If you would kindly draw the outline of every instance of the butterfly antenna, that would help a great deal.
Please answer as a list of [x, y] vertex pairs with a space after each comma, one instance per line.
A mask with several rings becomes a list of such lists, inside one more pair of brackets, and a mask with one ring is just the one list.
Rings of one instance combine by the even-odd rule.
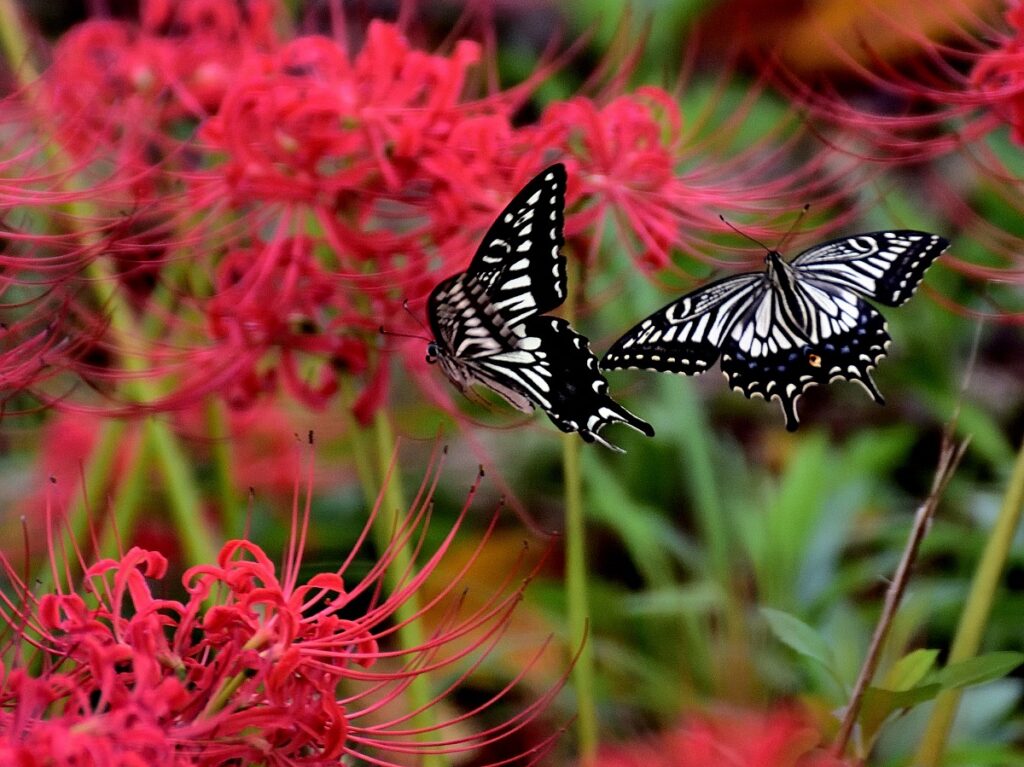
[[771, 249], [762, 242], [756, 239], [739, 229], [727, 220], [723, 215], [719, 214], [719, 217], [722, 222], [736, 233], [745, 238], [758, 245], [767, 251], [771, 251]]
[[789, 239], [803, 218], [808, 213], [810, 206], [809, 202], [803, 206], [800, 212], [785, 234], [781, 239], [775, 249], [776, 251], [780, 251], [784, 245]]
[[381, 335], [407, 338], [413, 338], [430, 342], [434, 339], [430, 337], [417, 334], [413, 334], [387, 330], [384, 326], [379, 326], [379, 332]]
[[430, 333], [431, 331], [409, 307], [409, 303], [408, 299], [403, 300], [402, 306], [405, 311], [412, 317], [417, 324], [427, 332]]

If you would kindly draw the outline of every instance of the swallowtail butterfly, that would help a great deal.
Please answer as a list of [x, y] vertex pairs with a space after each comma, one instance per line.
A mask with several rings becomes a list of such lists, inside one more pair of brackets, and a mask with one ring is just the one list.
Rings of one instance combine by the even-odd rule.
[[560, 163], [541, 172], [516, 195], [491, 226], [467, 270], [443, 280], [428, 297], [428, 317], [434, 337], [427, 349], [427, 362], [437, 362], [456, 387], [463, 391], [475, 383], [489, 387], [520, 411], [528, 412], [539, 406], [563, 432], [578, 432], [586, 442], [596, 441], [616, 451], [622, 451], [598, 435], [607, 423], [622, 422], [650, 437], [654, 428], [612, 400], [587, 338], [574, 331], [564, 319], [544, 315], [562, 304], [567, 294], [566, 258], [562, 255], [566, 170]]
[[750, 398], [756, 396], [780, 402], [789, 431], [798, 428], [797, 401], [807, 388], [841, 379], [859, 382], [877, 403], [885, 404], [869, 373], [886, 354], [891, 341], [884, 318], [864, 298], [892, 307], [901, 305], [912, 296], [929, 266], [949, 246], [947, 239], [922, 231], [897, 230], [858, 234], [815, 245], [787, 263], [776, 250], [765, 255], [766, 270], [724, 278], [688, 294], [653, 313], [617, 340], [601, 362], [604, 369], [634, 368], [690, 375], [706, 372], [720, 356], [720, 367], [730, 386]]

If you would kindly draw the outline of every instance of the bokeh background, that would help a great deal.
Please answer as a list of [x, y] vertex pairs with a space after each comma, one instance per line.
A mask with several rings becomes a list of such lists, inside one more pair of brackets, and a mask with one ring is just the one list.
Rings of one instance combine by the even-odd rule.
[[[764, 251], [722, 226], [718, 215], [773, 246], [810, 205], [783, 247], [787, 257], [834, 235], [888, 228], [917, 228], [942, 234], [954, 243], [907, 306], [885, 310], [894, 345], [874, 376], [888, 403], [881, 408], [850, 382], [812, 389], [800, 401], [801, 429], [787, 433], [777, 404], [745, 400], [713, 372], [695, 379], [628, 371], [607, 374], [614, 396], [656, 428], [654, 440], [614, 426], [605, 433], [625, 454], [583, 444], [579, 452], [589, 612], [585, 638], [596, 671], [593, 695], [601, 743], [652, 764], [689, 764], [667, 744], [642, 757], [642, 745], [696, 717], [745, 717], [794, 710], [827, 741], [834, 735], [919, 504], [928, 496], [945, 432], [971, 441], [937, 508], [883, 655], [880, 677], [910, 651], [933, 648], [944, 665], [984, 550], [1013, 502], [1011, 476], [1024, 431], [1024, 296], [1020, 38], [1003, 4], [986, 0], [895, 2], [530, 2], [483, 3], [281, 3], [271, 25], [280, 41], [315, 32], [341, 41], [354, 56], [366, 47], [372, 19], [397, 24], [411, 48], [449, 58], [462, 38], [483, 44], [462, 87], [474, 94], [517, 93], [506, 108], [508, 131], [548, 126], [523, 140], [556, 142], [509, 149], [473, 135], [461, 164], [433, 167], [430, 185], [371, 188], [376, 208], [352, 203], [345, 243], [388, 233], [396, 244], [435, 208], [477, 205], [471, 218], [455, 214], [415, 257], [352, 265], [326, 251], [316, 202], [257, 191], [219, 207], [214, 191], [191, 188], [192, 173], [228, 167], [244, 177], [227, 117], [199, 142], [214, 160], [189, 165], [195, 131], [218, 121], [216, 106], [168, 117], [141, 155], [170, 172], [147, 191], [117, 181], [118, 145], [131, 131], [78, 145], [82, 183], [69, 197], [96, 207], [46, 213], [68, 202], [20, 197], [16, 179], [42, 167], [25, 159], [47, 142], [34, 130], [10, 60], [5, 75], [3, 223], [9, 230], [0, 277], [5, 364], [47, 367], [46, 380], [9, 375], [0, 430], [0, 506], [4, 548], [16, 571], [43, 567], [46, 499], [69, 520], [86, 508], [97, 525], [116, 514], [125, 540], [166, 552], [177, 572], [242, 529], [270, 553], [289, 541], [293, 491], [304, 486], [303, 465], [316, 462], [303, 573], [337, 568], [363, 529], [375, 498], [409, 498], [446, 445], [424, 551], [443, 544], [479, 468], [486, 473], [457, 537], [422, 589], [426, 596], [464, 576], [467, 601], [491, 592], [523, 556], [536, 571], [501, 640], [444, 706], [467, 711], [523, 672], [513, 691], [483, 715], [496, 722], [565, 681], [552, 703], [508, 742], [452, 759], [459, 764], [488, 764], [565, 728], [549, 763], [570, 764], [577, 752], [578, 688], [569, 668], [584, 638], [566, 618], [566, 446], [544, 416], [524, 417], [484, 393], [482, 402], [459, 396], [423, 358], [426, 341], [379, 335], [377, 328], [423, 333], [400, 301], [422, 320], [424, 297], [437, 280], [464, 267], [502, 201], [546, 163], [569, 158], [571, 316], [599, 354], [643, 316], [709, 278], [762, 267]], [[317, 288], [307, 287], [280, 319], [286, 329], [251, 364], [199, 387], [182, 351], [193, 341], [222, 363], [241, 353], [217, 336], [215, 309], [230, 323], [232, 303], [250, 300], [219, 283], [229, 254], [268, 235], [283, 216], [316, 241], [312, 258], [348, 307], [307, 313]], [[1024, 765], [1021, 669], [965, 690], [944, 765]], [[23, 2], [39, 67], [55, 67], [71, 95], [96, 73], [56, 50], [84, 20], [105, 17], [138, 25], [137, 2]], [[1024, 539], [1012, 526], [981, 649], [1024, 652]], [[134, 373], [106, 333], [104, 301], [86, 295], [99, 277], [80, 264], [113, 259], [105, 277], [142, 325], [152, 311], [163, 351]], [[913, 700], [851, 752], [879, 765], [911, 764], [933, 708]], [[204, 524], [188, 538], [174, 514], [182, 490], [144, 445], [153, 420], [173, 436]], [[827, 663], [795, 650], [772, 626], [764, 607], [799, 618], [830, 651]], [[135, 374], [163, 404], [136, 408]], [[52, 124], [68, 131], [90, 105], [78, 102]], [[376, 549], [370, 545], [355, 559], [353, 573], [369, 572]], [[68, 235], [72, 218], [96, 236], [88, 246]], [[991, 88], [977, 74], [983, 61], [1000, 70]], [[16, 356], [41, 333], [46, 351]], [[16, 258], [59, 258], [18, 271]], [[549, 636], [552, 646], [538, 661], [527, 660]], [[188, 36], [169, 24], [148, 35]], [[459, 571], [479, 546], [471, 572]]]

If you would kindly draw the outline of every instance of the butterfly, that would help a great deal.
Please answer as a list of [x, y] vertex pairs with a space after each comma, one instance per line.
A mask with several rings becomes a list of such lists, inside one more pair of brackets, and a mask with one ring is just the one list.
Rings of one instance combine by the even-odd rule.
[[428, 318], [434, 338], [427, 347], [427, 363], [437, 363], [461, 392], [478, 383], [490, 388], [517, 409], [528, 413], [538, 406], [562, 432], [577, 432], [587, 442], [595, 441], [622, 453], [598, 434], [604, 426], [619, 421], [650, 437], [654, 428], [618, 404], [607, 394], [608, 386], [586, 338], [572, 329], [565, 319], [545, 315], [562, 304], [567, 296], [566, 258], [562, 255], [566, 174], [563, 164], [555, 164], [540, 173], [520, 190], [492, 224], [466, 271], [450, 276], [435, 287], [428, 298]]
[[674, 301], [647, 317], [616, 341], [601, 361], [604, 370], [634, 368], [690, 375], [706, 372], [717, 360], [731, 387], [749, 397], [780, 401], [788, 431], [798, 428], [797, 401], [807, 388], [841, 379], [859, 382], [878, 404], [885, 403], [869, 373], [886, 354], [891, 341], [884, 318], [864, 298], [895, 308], [911, 298], [931, 263], [950, 245], [943, 237], [922, 231], [894, 230], [858, 234], [821, 243], [803, 252], [787, 263], [778, 251], [769, 250], [765, 258], [766, 271], [740, 274], [713, 282]]

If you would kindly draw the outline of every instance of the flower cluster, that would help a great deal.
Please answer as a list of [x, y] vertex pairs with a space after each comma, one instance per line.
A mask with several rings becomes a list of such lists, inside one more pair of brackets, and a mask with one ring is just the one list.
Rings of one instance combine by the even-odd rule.
[[[550, 103], [525, 123], [520, 117], [537, 84], [555, 72], [555, 62], [542, 63], [528, 80], [504, 91], [491, 83], [482, 44], [460, 39], [444, 52], [418, 50], [394, 22], [370, 21], [359, 49], [351, 53], [337, 28], [332, 35], [289, 35], [278, 5], [270, 0], [146, 2], [137, 22], [87, 21], [59, 40], [51, 69], [7, 99], [9, 118], [25, 142], [1, 170], [6, 188], [26, 190], [10, 199], [9, 228], [56, 212], [65, 219], [59, 236], [23, 232], [3, 260], [12, 287], [42, 286], [37, 316], [46, 315], [56, 294], [73, 302], [52, 334], [67, 352], [38, 366], [70, 371], [103, 397], [99, 400], [64, 380], [41, 395], [46, 401], [125, 412], [183, 407], [216, 396], [242, 408], [281, 385], [308, 407], [325, 407], [348, 376], [360, 399], [346, 403], [364, 421], [386, 397], [388, 359], [377, 352], [376, 332], [381, 323], [397, 333], [420, 333], [415, 313], [439, 279], [465, 267], [498, 210], [541, 166], [562, 160], [570, 171], [566, 230], [569, 255], [591, 263], [601, 253], [624, 251], [649, 276], [673, 267], [679, 253], [706, 259], [704, 242], [725, 232], [720, 213], [757, 213], [756, 234], [795, 209], [793, 190], [824, 205], [841, 197], [833, 180], [840, 171], [819, 159], [795, 167], [788, 159], [795, 133], [792, 123], [716, 165], [707, 159], [726, 152], [743, 122], [743, 105], [718, 132], [707, 132], [703, 115], [684, 117], [676, 95], [654, 87], [625, 91], [621, 77], [602, 92]], [[423, 374], [421, 348], [403, 358], [415, 377]]]
[[[419, 590], [441, 560], [473, 498], [475, 485], [457, 521], [420, 569], [403, 568], [389, 589], [383, 585], [399, 551], [420, 536], [432, 502], [426, 483], [413, 510], [362, 578], [351, 584], [344, 575], [364, 544], [372, 519], [341, 569], [300, 577], [310, 508], [293, 507], [295, 534], [280, 570], [260, 547], [246, 540], [229, 541], [215, 563], [191, 567], [180, 579], [185, 598], [173, 599], [166, 556], [139, 548], [84, 566], [82, 594], [62, 588], [62, 566], [54, 562], [54, 591], [38, 597], [4, 558], [4, 569], [15, 590], [0, 601], [0, 619], [11, 664], [0, 667], [0, 763], [24, 765], [87, 765], [126, 767], [157, 763], [184, 767], [234, 764], [335, 765], [344, 756], [372, 756], [376, 765], [401, 762], [401, 754], [474, 752], [510, 737], [538, 715], [557, 688], [503, 722], [473, 730], [463, 714], [423, 726], [416, 711], [393, 711], [393, 705], [417, 679], [443, 670], [447, 676], [433, 703], [438, 703], [462, 683], [494, 645], [523, 589], [522, 573], [511, 572], [494, 594], [465, 611], [458, 595], [459, 583], [475, 556], [415, 615], [395, 618], [404, 603]], [[397, 646], [396, 632], [428, 611], [435, 615], [433, 632], [417, 646]], [[521, 755], [525, 763], [538, 759], [552, 742], [549, 736]], [[501, 697], [500, 693], [472, 713], [480, 715]]]
[[768, 713], [731, 712], [690, 719], [676, 729], [650, 740], [610, 747], [603, 751], [597, 760], [598, 767], [847, 767], [850, 763], [830, 755], [820, 747], [821, 735], [804, 717], [793, 711], [779, 710]]
[[[1019, 247], [1021, 207], [1014, 190], [1020, 186], [1019, 147], [1024, 141], [1024, 51], [1024, 8], [1017, 2], [1001, 18], [974, 13], [961, 3], [951, 2], [940, 27], [929, 34], [905, 27], [878, 4], [866, 4], [862, 15], [900, 44], [876, 51], [869, 41], [859, 41], [861, 59], [844, 49], [841, 40], [832, 41], [846, 67], [841, 73], [796, 72], [776, 65], [774, 81], [796, 101], [801, 103], [830, 148], [840, 147], [853, 156], [870, 160], [898, 191], [910, 183], [927, 191], [922, 197], [933, 207], [922, 216], [938, 216], [957, 227], [954, 251], [944, 259], [942, 266], [986, 287], [981, 291], [950, 284], [936, 299], [951, 310], [1015, 325], [1024, 314], [1019, 294], [1022, 260]], [[979, 291], [985, 293], [984, 304], [976, 300]], [[875, 98], [863, 98], [865, 87]]]
[[146, 159], [146, 142], [159, 139], [162, 132], [183, 118], [198, 119], [217, 110], [239, 64], [274, 46], [273, 18], [276, 8], [272, 0], [184, 0], [177, 2], [150, 0], [142, 5], [139, 23], [92, 19], [72, 29], [58, 42], [46, 81], [46, 95], [64, 145], [81, 155], [101, 145], [117, 151], [123, 164], [131, 150], [138, 165], [130, 170], [145, 170], [153, 161]]
[[1011, 29], [1010, 34], [999, 35], [1000, 45], [982, 55], [975, 65], [971, 73], [972, 84], [982, 95], [987, 106], [1011, 127], [1013, 139], [1020, 145], [1024, 145], [1024, 6], [1018, 5], [1007, 11], [1005, 18]]

